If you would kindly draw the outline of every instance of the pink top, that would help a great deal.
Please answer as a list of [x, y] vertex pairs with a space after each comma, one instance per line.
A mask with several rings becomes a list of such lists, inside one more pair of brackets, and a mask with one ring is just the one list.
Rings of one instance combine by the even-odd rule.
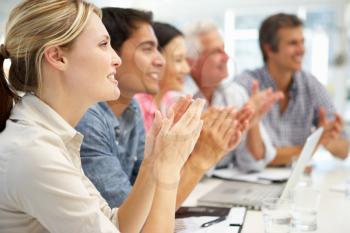
[[[143, 113], [144, 119], [144, 125], [147, 133], [149, 131], [152, 125], [154, 118], [156, 110], [158, 110], [156, 103], [153, 96], [148, 94], [136, 94], [135, 97], [139, 104]], [[170, 106], [176, 101], [179, 96], [179, 94], [175, 94], [175, 92], [168, 91], [164, 96], [161, 103], [160, 112], [163, 114], [165, 114]]]

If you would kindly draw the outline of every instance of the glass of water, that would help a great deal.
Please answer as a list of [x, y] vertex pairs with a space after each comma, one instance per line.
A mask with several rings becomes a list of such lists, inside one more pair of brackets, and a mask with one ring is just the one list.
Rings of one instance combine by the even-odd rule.
[[292, 218], [292, 228], [298, 231], [304, 232], [313, 231], [317, 231], [317, 215], [320, 199], [320, 191], [314, 188], [305, 186], [297, 186], [295, 190], [293, 191], [292, 196], [292, 206], [291, 210]]
[[291, 220], [291, 215], [290, 211], [291, 203], [289, 199], [269, 198], [267, 198], [262, 201], [262, 210], [264, 222], [265, 229], [265, 233], [288, 233], [290, 232]]

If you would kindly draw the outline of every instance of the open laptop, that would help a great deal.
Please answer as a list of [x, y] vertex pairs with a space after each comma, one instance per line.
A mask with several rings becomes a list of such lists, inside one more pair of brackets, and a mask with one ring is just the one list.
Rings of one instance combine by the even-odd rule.
[[264, 184], [258, 184], [243, 182], [229, 181], [225, 181], [219, 185], [213, 190], [207, 193], [198, 199], [198, 205], [224, 206], [244, 206], [250, 209], [260, 210], [261, 206], [261, 202], [264, 198], [273, 197], [279, 197], [283, 198], [287, 197], [290, 191], [295, 187], [301, 176], [307, 164], [316, 148], [322, 134], [324, 128], [319, 128], [308, 137], [300, 155], [286, 185], [278, 184], [272, 184], [268, 185]]

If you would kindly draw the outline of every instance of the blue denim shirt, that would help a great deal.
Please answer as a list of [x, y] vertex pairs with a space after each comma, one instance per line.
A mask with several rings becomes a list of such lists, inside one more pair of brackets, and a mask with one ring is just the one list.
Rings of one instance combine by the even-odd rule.
[[84, 172], [96, 187], [112, 208], [120, 206], [130, 191], [138, 172], [144, 154], [145, 134], [143, 119], [141, 113], [138, 103], [133, 99], [127, 108], [120, 117], [116, 117], [106, 102], [100, 102], [89, 109], [77, 126], [76, 129], [84, 135], [83, 143], [81, 147], [81, 159]]

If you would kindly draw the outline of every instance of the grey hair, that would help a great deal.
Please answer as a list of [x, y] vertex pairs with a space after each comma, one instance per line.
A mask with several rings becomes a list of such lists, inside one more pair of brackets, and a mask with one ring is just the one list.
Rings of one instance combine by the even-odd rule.
[[199, 54], [200, 53], [202, 48], [201, 49], [200, 37], [203, 35], [208, 33], [212, 31], [220, 31], [216, 24], [213, 21], [209, 20], [202, 20], [190, 24], [190, 25], [186, 26], [184, 31], [186, 36], [187, 54], [188, 58], [196, 58]]

